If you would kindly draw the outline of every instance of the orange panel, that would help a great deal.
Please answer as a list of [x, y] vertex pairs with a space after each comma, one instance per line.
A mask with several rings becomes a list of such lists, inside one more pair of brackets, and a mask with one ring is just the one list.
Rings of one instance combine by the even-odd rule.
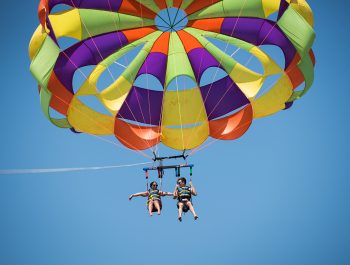
[[154, 1], [161, 10], [164, 9], [168, 8], [167, 7], [166, 2], [166, 0], [154, 0]]
[[185, 9], [185, 12], [189, 15], [196, 12], [200, 10], [216, 3], [222, 0], [198, 0], [200, 1], [195, 1], [189, 6]]
[[121, 120], [116, 117], [115, 123], [115, 127], [114, 131], [115, 135], [120, 142], [127, 147], [134, 150], [143, 150], [148, 149], [160, 142], [160, 127], [153, 127], [139, 126], [134, 124], [130, 124]]
[[191, 21], [188, 24], [189, 27], [191, 27], [203, 30], [220, 33], [223, 21], [224, 21], [224, 18], [214, 18], [212, 19], [207, 19]]
[[297, 65], [300, 61], [301, 58], [299, 54], [296, 54], [288, 68], [287, 67], [286, 72], [290, 79], [293, 85], [293, 89], [297, 88], [300, 85], [304, 82], [304, 77]]
[[247, 131], [250, 126], [252, 122], [253, 117], [253, 113], [252, 106], [249, 104], [248, 106], [236, 113], [230, 116], [221, 119], [209, 121], [210, 135], [211, 137], [222, 140], [232, 140], [236, 139], [240, 137]]
[[196, 48], [201, 48], [203, 47], [199, 41], [193, 36], [185, 31], [181, 30], [182, 31], [178, 31], [177, 33], [181, 40], [187, 53]]
[[152, 11], [147, 8], [134, 0], [123, 0], [121, 5], [118, 11], [120, 13], [124, 13], [130, 15], [132, 15], [145, 18], [154, 19], [156, 16], [156, 14]]
[[156, 28], [154, 27], [145, 27], [143, 28], [139, 28], [127, 30], [122, 31], [128, 40], [129, 44], [130, 43], [143, 37], [156, 31]]
[[48, 88], [49, 90], [52, 94], [52, 96], [50, 104], [51, 107], [60, 113], [64, 115], [67, 115], [67, 110], [68, 112], [69, 105], [73, 97], [73, 94], [66, 89], [63, 84], [59, 81], [54, 72], [53, 72], [51, 76], [48, 84]]
[[48, 1], [49, 0], [41, 0], [38, 7], [38, 14], [40, 22], [43, 28], [46, 28], [45, 23], [46, 25], [46, 12], [49, 12]]
[[160, 52], [166, 55], [168, 54], [169, 44], [170, 32], [164, 32], [156, 41], [153, 46], [151, 50], [151, 52]]

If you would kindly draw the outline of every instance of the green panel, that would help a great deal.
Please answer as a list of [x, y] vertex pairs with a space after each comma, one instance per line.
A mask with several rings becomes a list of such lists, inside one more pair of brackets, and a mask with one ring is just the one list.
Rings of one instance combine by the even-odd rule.
[[196, 12], [188, 17], [188, 21], [195, 20], [209, 18], [224, 17], [225, 15], [223, 4], [223, 2], [219, 2], [215, 4]]
[[40, 94], [40, 100], [42, 111], [48, 120], [49, 120], [56, 126], [62, 128], [71, 128], [71, 127], [67, 119], [57, 119], [51, 118], [49, 111], [49, 105], [51, 100], [52, 94], [46, 87], [41, 87]]
[[166, 74], [166, 80], [165, 87], [167, 87], [173, 79], [179, 76], [187, 76], [191, 78], [196, 83], [196, 79], [186, 52], [180, 39], [176, 32], [172, 32], [170, 36], [169, 47], [167, 67]]
[[89, 9], [78, 9], [81, 17], [83, 34], [82, 32], [83, 40], [91, 36], [94, 36], [109, 32], [128, 29], [137, 28], [144, 26], [154, 25], [154, 21], [149, 19], [143, 19], [139, 17], [124, 14], [120, 14], [106, 11], [93, 10]]
[[182, 2], [181, 9], [185, 9], [189, 6], [195, 1], [193, 0], [183, 0]]
[[291, 97], [288, 101], [291, 102], [300, 98], [305, 94], [307, 93], [313, 83], [314, 79], [314, 68], [313, 64], [309, 55], [305, 55], [305, 57], [303, 57], [301, 61], [298, 65], [298, 67], [301, 71], [303, 74], [305, 81], [305, 86], [303, 90], [301, 91], [294, 91]]
[[46, 87], [48, 83], [52, 71], [60, 52], [59, 48], [49, 36], [47, 36], [36, 56], [32, 61], [30, 66], [30, 70], [35, 79], [37, 80], [40, 85]]
[[264, 10], [262, 4], [262, 0], [234, 0], [236, 1], [228, 0], [224, 0], [223, 3], [225, 15], [225, 17], [256, 17], [265, 18], [265, 15]]
[[310, 50], [314, 41], [315, 37], [315, 33], [313, 29], [307, 22], [299, 13], [294, 10], [292, 6], [289, 6], [288, 8], [278, 22], [278, 25], [291, 41], [297, 50], [302, 56]]
[[173, 0], [166, 0], [167, 7], [170, 7], [168, 8], [173, 7]]
[[158, 13], [160, 10], [158, 6], [157, 6], [153, 0], [135, 0], [140, 3], [144, 6], [156, 13]]

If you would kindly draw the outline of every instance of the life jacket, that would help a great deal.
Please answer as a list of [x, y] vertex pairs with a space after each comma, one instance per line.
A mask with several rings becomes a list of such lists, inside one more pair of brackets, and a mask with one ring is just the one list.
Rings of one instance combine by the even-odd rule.
[[147, 202], [151, 201], [152, 200], [156, 200], [160, 201], [161, 199], [161, 197], [159, 193], [160, 192], [157, 188], [156, 190], [149, 189], [148, 201]]
[[191, 188], [189, 186], [185, 186], [183, 187], [177, 187], [178, 196], [178, 200], [181, 201], [184, 199], [186, 200], [190, 200], [191, 198]]

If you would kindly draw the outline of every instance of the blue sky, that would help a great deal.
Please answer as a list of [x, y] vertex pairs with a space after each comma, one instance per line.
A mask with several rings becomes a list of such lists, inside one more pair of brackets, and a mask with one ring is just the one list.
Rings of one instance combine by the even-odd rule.
[[[195, 223], [188, 213], [181, 224], [177, 221], [175, 201], [168, 199], [164, 200], [164, 211], [160, 218], [147, 216], [144, 199], [136, 198], [131, 203], [126, 199], [130, 193], [144, 190], [145, 185], [142, 166], [109, 170], [27, 175], [0, 175], [0, 264], [15, 265], [108, 264], [153, 264], [157, 261], [171, 265], [183, 260], [192, 264], [287, 265], [350, 265], [349, 192], [349, 150], [348, 99], [349, 55], [346, 48], [349, 41], [347, 29], [350, 25], [347, 0], [325, 5], [317, 1], [309, 1], [314, 11], [317, 37], [314, 49], [317, 60], [314, 85], [308, 94], [296, 103], [292, 109], [267, 118], [255, 120], [250, 130], [239, 141], [217, 143], [192, 157], [190, 162], [195, 164], [194, 181], [199, 193], [194, 202], [200, 219]], [[36, 83], [29, 72], [28, 43], [38, 23], [36, 12], [38, 1], [18, 1], [15, 5], [7, 1], [2, 4], [1, 27], [2, 75], [2, 102], [0, 106], [2, 117], [0, 169], [55, 168], [103, 166], [147, 162], [144, 158], [87, 135], [76, 135], [67, 130], [58, 129], [49, 123], [41, 113]], [[168, 172], [164, 180], [165, 189], [172, 190], [175, 182], [174, 172]]]

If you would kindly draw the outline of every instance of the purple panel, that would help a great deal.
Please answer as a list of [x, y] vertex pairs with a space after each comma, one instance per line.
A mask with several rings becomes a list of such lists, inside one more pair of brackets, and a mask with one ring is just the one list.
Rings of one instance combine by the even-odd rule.
[[234, 82], [233, 82], [229, 76], [226, 77], [211, 84], [201, 87], [201, 91], [204, 102], [209, 121], [227, 114], [249, 103], [249, 101], [247, 98]]
[[56, 36], [52, 27], [52, 25], [48, 16], [46, 14], [46, 25], [50, 32], [49, 31], [49, 35], [54, 42], [55, 42], [57, 46], [59, 46], [58, 43]]
[[278, 21], [287, 9], [289, 7], [289, 3], [285, 0], [281, 0], [279, 11], [278, 16]]
[[126, 119], [152, 125], [158, 126], [160, 122], [161, 116], [161, 111], [163, 96], [163, 91], [157, 91], [140, 88], [134, 86], [129, 93], [124, 103], [117, 116], [119, 118]]
[[230, 36], [246, 41], [257, 46], [267, 44], [275, 45], [281, 48], [284, 54], [285, 58], [285, 69], [289, 66], [294, 57], [296, 53], [296, 49], [290, 41], [284, 34], [278, 26], [277, 24], [268, 20], [257, 18], [225, 18], [221, 29], [221, 33]]
[[148, 55], [140, 70], [139, 71], [137, 76], [139, 76], [143, 74], [150, 74], [156, 77], [164, 87], [167, 61], [167, 55], [164, 54], [159, 52], [153, 52]]
[[286, 110], [292, 107], [294, 102], [286, 102], [285, 105], [285, 109], [283, 110]]
[[62, 4], [68, 5], [76, 8], [95, 9], [109, 11], [114, 11], [114, 12], [118, 11], [120, 7], [123, 0], [50, 0], [49, 3], [49, 7], [51, 11], [52, 9], [55, 5]]
[[220, 64], [206, 49], [202, 48], [195, 48], [188, 53], [188, 57], [192, 66], [193, 71], [194, 71], [197, 82], [198, 83], [200, 83], [200, 79], [204, 71], [211, 67], [220, 67]]
[[117, 33], [110, 33], [98, 36], [93, 37], [78, 43], [70, 47], [60, 54], [55, 65], [54, 70], [58, 78], [67, 89], [71, 92], [73, 92], [72, 86], [72, 82], [73, 76], [75, 72], [78, 68], [83, 67], [89, 65], [96, 65], [104, 59], [124, 46], [129, 43], [125, 36], [121, 31]]

